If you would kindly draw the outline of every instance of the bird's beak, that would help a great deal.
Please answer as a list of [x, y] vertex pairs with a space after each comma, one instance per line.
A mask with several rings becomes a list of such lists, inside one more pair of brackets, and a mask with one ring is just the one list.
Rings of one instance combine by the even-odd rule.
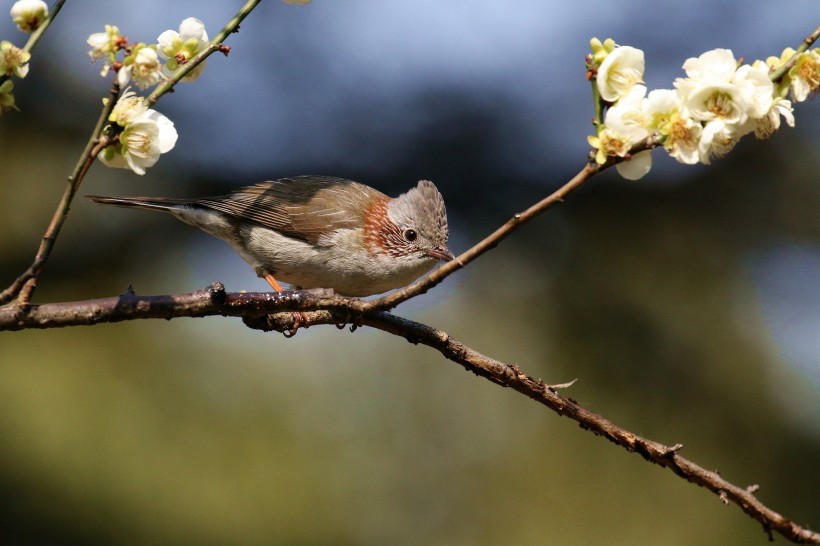
[[453, 260], [455, 257], [451, 251], [450, 251], [446, 246], [443, 245], [427, 250], [426, 253], [429, 256], [434, 258], [445, 262]]

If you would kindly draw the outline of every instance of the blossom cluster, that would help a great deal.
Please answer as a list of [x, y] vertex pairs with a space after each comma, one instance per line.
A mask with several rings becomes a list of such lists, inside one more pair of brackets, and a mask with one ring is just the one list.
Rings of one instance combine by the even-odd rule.
[[588, 73], [606, 113], [597, 120], [597, 133], [588, 139], [595, 152], [596, 163], [603, 164], [612, 156], [628, 159], [617, 164], [618, 172], [627, 179], [637, 180], [651, 170], [651, 148], [629, 156], [633, 147], [649, 139], [659, 144], [675, 159], [684, 164], [708, 163], [730, 152], [743, 136], [754, 133], [757, 138], [767, 138], [779, 129], [782, 121], [794, 127], [792, 101], [801, 102], [820, 88], [820, 49], [800, 52], [791, 68], [776, 82], [771, 81], [770, 74], [785, 64], [796, 52], [788, 48], [781, 56], [747, 64], [740, 64], [729, 49], [714, 49], [682, 64], [687, 77], [675, 79], [674, 89], [660, 89], [649, 92], [643, 83], [644, 51], [628, 46], [618, 46], [610, 38], [603, 43], [594, 38], [591, 42], [592, 54], [587, 57]]
[[[139, 89], [144, 90], [165, 81], [177, 70], [207, 48], [209, 42], [207, 33], [202, 22], [192, 17], [182, 21], [178, 31], [166, 30], [159, 35], [155, 44], [130, 43], [115, 25], [106, 25], [105, 31], [90, 35], [87, 42], [91, 49], [89, 54], [93, 61], [103, 60], [102, 76], [107, 75], [112, 70], [116, 71], [116, 82], [125, 90], [114, 106], [109, 118], [108, 134], [119, 137], [99, 154], [99, 158], [106, 166], [130, 169], [140, 175], [157, 162], [161, 154], [170, 151], [176, 143], [177, 133], [173, 123], [164, 115], [148, 107], [145, 100], [127, 87], [132, 81]], [[205, 66], [204, 60], [188, 72], [180, 81], [189, 82], [199, 78]]]
[[[129, 43], [128, 38], [121, 34], [118, 26], [106, 25], [104, 32], [95, 33], [90, 35], [87, 42], [91, 49], [89, 54], [93, 61], [104, 59], [101, 75], [106, 76], [111, 69], [117, 70], [117, 83], [124, 89], [132, 80], [136, 86], [144, 90], [165, 80], [209, 45], [208, 35], [202, 22], [195, 18], [191, 17], [181, 22], [179, 31], [167, 30], [159, 35], [155, 44], [148, 44], [144, 42]], [[189, 82], [198, 79], [204, 68], [204, 60], [187, 74], [181, 81]], [[117, 58], [122, 53], [122, 59]]]
[[[29, 72], [29, 63], [31, 56], [27, 49], [17, 47], [9, 41], [4, 40], [0, 42], [0, 115], [11, 109], [17, 109], [13, 93], [14, 84], [10, 77], [24, 78]], [[13, 4], [10, 13], [12, 19], [21, 31], [31, 33], [38, 29], [48, 17], [48, 5], [42, 0], [19, 0]]]

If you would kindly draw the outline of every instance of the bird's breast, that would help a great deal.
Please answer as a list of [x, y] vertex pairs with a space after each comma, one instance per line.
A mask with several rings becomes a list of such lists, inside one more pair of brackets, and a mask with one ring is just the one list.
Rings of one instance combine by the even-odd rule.
[[[366, 241], [365, 229], [340, 229], [324, 234], [316, 245], [283, 235], [273, 230], [256, 225], [247, 225], [240, 230], [246, 242], [246, 253], [251, 256], [243, 256], [253, 267], [264, 266], [280, 280], [304, 288], [332, 288], [339, 294], [351, 296], [364, 296], [382, 293], [408, 284], [433, 267], [435, 260], [424, 256], [408, 256], [396, 257], [389, 254], [371, 251]], [[255, 265], [249, 258], [257, 261]]]

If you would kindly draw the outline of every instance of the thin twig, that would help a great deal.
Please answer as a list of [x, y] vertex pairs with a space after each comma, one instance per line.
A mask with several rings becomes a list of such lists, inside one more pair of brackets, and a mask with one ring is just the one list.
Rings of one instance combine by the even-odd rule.
[[770, 80], [777, 82], [794, 66], [800, 54], [808, 50], [820, 37], [820, 25], [818, 25], [801, 43], [796, 49], [794, 54], [782, 65], [780, 67], [769, 74]]
[[556, 204], [563, 202], [565, 198], [595, 175], [624, 161], [628, 161], [635, 154], [658, 147], [658, 143], [653, 135], [632, 147], [625, 157], [608, 157], [605, 164], [597, 164], [591, 160], [571, 179], [549, 195], [522, 212], [514, 215], [505, 223], [484, 239], [451, 261], [446, 263], [425, 277], [402, 289], [393, 292], [386, 296], [365, 302], [363, 305], [364, 311], [391, 310], [401, 303], [424, 293], [444, 280], [448, 276], [464, 267], [494, 247], [518, 229]]
[[[554, 205], [563, 201], [564, 198], [596, 174], [625, 160], [641, 151], [652, 149], [659, 144], [652, 137], [635, 146], [625, 158], [611, 157], [603, 166], [590, 162], [574, 177], [560, 188], [525, 211], [515, 215], [493, 233], [468, 250], [442, 266], [429, 275], [402, 289], [383, 297], [371, 301], [364, 306], [368, 310], [391, 310], [401, 303], [426, 292], [452, 274], [494, 247], [513, 232]], [[770, 76], [773, 80], [782, 76], [794, 63], [798, 54], [807, 49], [820, 37], [820, 25], [810, 35], [806, 37], [798, 48], [796, 53], [782, 68], [779, 77], [774, 73]]]
[[404, 288], [381, 298], [372, 300], [365, 304], [365, 310], [370, 311], [392, 309], [401, 303], [426, 292], [441, 282], [451, 274], [465, 266], [494, 247], [500, 242], [522, 226], [557, 203], [563, 201], [566, 196], [579, 187], [601, 170], [602, 166], [590, 162], [585, 165], [578, 174], [551, 194], [523, 212], [516, 214], [490, 235], [451, 261], [446, 263], [427, 276]]
[[241, 23], [262, 0], [249, 0], [225, 26], [213, 38], [205, 49], [193, 57], [185, 64], [180, 66], [168, 80], [157, 86], [154, 90], [146, 99], [146, 103], [150, 106], [156, 103], [160, 97], [170, 91], [181, 79], [209, 56], [217, 51], [223, 51], [226, 55], [228, 50], [222, 44], [232, 32], [237, 32]]
[[23, 49], [28, 52], [31, 53], [39, 42], [42, 36], [54, 20], [62, 8], [66, 0], [58, 0], [49, 10], [47, 16], [40, 26], [32, 33]]
[[115, 82], [110, 91], [108, 99], [104, 106], [92, 132], [92, 136], [88, 141], [68, 180], [64, 193], [41, 240], [40, 245], [31, 266], [6, 289], [0, 293], [0, 305], [7, 303], [17, 297], [21, 305], [26, 305], [30, 300], [39, 279], [50, 256], [57, 238], [69, 212], [71, 204], [82, 180], [98, 154], [105, 147], [106, 142], [97, 138], [106, 122], [119, 94], [119, 87]]
[[[58, 0], [49, 10], [47, 17], [31, 35], [22, 50], [26, 52], [31, 53], [39, 42], [41, 38], [58, 14], [66, 0]], [[0, 75], [0, 84], [1, 84], [11, 77], [5, 74]]]

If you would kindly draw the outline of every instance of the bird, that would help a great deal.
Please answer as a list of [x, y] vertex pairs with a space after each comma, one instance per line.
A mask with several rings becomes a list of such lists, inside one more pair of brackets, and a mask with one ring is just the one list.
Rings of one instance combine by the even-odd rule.
[[178, 219], [226, 242], [277, 292], [283, 291], [282, 281], [298, 289], [327, 288], [342, 296], [361, 297], [379, 294], [407, 285], [433, 268], [436, 263], [453, 260], [454, 256], [447, 246], [449, 231], [444, 199], [432, 181], [422, 180], [414, 187], [394, 199], [363, 183], [330, 176], [304, 175], [263, 182], [236, 189], [224, 196], [195, 198], [86, 196], [95, 203], [167, 212]]

